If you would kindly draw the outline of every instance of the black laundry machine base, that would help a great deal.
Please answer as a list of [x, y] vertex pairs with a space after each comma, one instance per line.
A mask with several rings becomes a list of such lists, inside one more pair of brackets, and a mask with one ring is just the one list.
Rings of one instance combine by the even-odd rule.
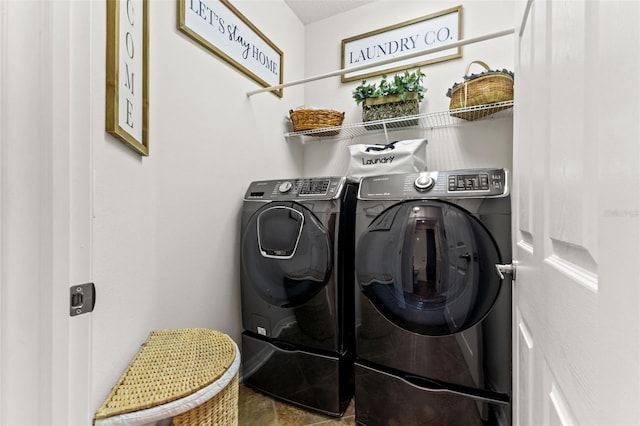
[[335, 417], [343, 415], [353, 395], [353, 357], [351, 353], [338, 354], [314, 352], [293, 346], [284, 342], [272, 341], [244, 332], [242, 338], [243, 363], [242, 361], [243, 383], [248, 386], [278, 399], [315, 411]]
[[[467, 426], [511, 425], [511, 406], [506, 395], [477, 391], [478, 395], [466, 394], [454, 386], [447, 388], [446, 384], [434, 381], [430, 385], [428, 380], [420, 378], [413, 383], [399, 372], [394, 374], [360, 362], [355, 362], [355, 404], [356, 422], [361, 425], [372, 426], [400, 425]], [[425, 386], [420, 385], [421, 380]]]

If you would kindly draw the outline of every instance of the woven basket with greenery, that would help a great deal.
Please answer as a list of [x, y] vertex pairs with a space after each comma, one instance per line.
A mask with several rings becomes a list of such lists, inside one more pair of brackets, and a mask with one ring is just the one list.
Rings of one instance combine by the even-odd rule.
[[[494, 113], [500, 110], [512, 107], [510, 106], [503, 106], [494, 108], [480, 109], [469, 111], [455, 111], [460, 109], [503, 102], [513, 100], [513, 91], [514, 77], [512, 72], [505, 69], [501, 70], [491, 70], [487, 64], [481, 61], [473, 61], [467, 67], [463, 82], [454, 84], [447, 92], [447, 96], [451, 98], [450, 103], [450, 115], [469, 120], [474, 120]], [[470, 67], [474, 64], [480, 65], [486, 69], [479, 74], [473, 74], [469, 75]]]
[[[294, 110], [290, 110], [290, 117], [294, 131], [305, 131], [322, 129], [340, 126], [344, 120], [345, 113], [329, 109], [298, 109]], [[314, 136], [329, 136], [338, 134], [339, 130], [334, 130], [310, 133]]]
[[[402, 127], [416, 125], [419, 121], [415, 119], [404, 120], [400, 118], [419, 114], [419, 102], [423, 100], [426, 89], [422, 84], [425, 74], [418, 69], [412, 72], [407, 71], [403, 73], [394, 75], [392, 79], [387, 79], [387, 75], [383, 74], [379, 82], [375, 83], [368, 83], [365, 79], [353, 90], [352, 96], [358, 105], [362, 102], [362, 122], [369, 122], [383, 120], [392, 120], [384, 123], [385, 127]], [[370, 130], [383, 128], [382, 124], [377, 123], [365, 125], [365, 128]], [[395, 117], [401, 120], [394, 121]]]
[[[404, 117], [419, 114], [419, 102], [417, 93], [412, 92], [407, 94], [406, 100], [402, 100], [399, 95], [390, 95], [374, 98], [368, 98], [363, 101], [362, 110], [362, 121], [366, 122]], [[396, 126], [391, 123], [387, 123], [388, 127], [400, 127], [417, 125], [418, 121], [416, 120], [405, 120], [398, 122]], [[382, 128], [382, 125], [365, 125], [365, 128], [372, 129]]]

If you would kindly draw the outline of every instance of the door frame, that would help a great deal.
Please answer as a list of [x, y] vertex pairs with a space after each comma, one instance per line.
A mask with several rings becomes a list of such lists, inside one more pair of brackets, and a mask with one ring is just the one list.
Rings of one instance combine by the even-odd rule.
[[92, 2], [56, 1], [39, 0], [36, 4], [0, 0], [0, 178], [0, 275], [3, 283], [0, 292], [0, 424], [86, 425], [91, 423], [91, 314], [69, 317], [69, 286], [91, 281], [91, 227], [92, 174], [91, 127], [91, 32]]

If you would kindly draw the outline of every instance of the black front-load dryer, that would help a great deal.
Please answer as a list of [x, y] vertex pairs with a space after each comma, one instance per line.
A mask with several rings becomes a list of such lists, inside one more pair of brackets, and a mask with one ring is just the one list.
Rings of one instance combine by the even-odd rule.
[[292, 403], [337, 417], [344, 412], [353, 394], [354, 320], [353, 266], [354, 262], [354, 224], [356, 188], [342, 177], [316, 178], [260, 181], [251, 183], [244, 197], [242, 218], [241, 255], [241, 293], [243, 326], [242, 345], [242, 367], [244, 383], [265, 393]]
[[500, 169], [474, 169], [379, 176], [366, 178], [360, 183], [356, 212], [356, 347], [355, 380], [356, 422], [366, 425], [507, 425], [511, 423], [511, 277], [502, 273], [511, 262], [511, 220], [507, 170]]

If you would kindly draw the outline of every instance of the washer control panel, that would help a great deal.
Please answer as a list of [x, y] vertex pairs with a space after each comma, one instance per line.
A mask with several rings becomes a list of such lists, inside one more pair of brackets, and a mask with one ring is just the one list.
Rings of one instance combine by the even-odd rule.
[[361, 181], [358, 195], [358, 199], [401, 199], [424, 198], [470, 198], [503, 197], [509, 195], [508, 180], [508, 173], [506, 169], [463, 169], [465, 170], [441, 171], [428, 171], [417, 173], [374, 176], [365, 178]]
[[305, 178], [274, 180], [256, 181], [251, 183], [244, 197], [245, 200], [281, 200], [304, 199], [338, 199], [345, 184], [345, 177], [321, 177], [319, 178]]
[[[490, 178], [490, 174], [487, 172], [471, 173], [464, 172], [459, 174], [451, 174], [447, 176], [448, 192], [475, 191], [490, 191], [491, 189], [489, 184]], [[503, 179], [502, 175], [495, 175], [498, 177], [494, 177], [493, 181], [501, 184]], [[499, 184], [498, 189], [502, 187]]]

